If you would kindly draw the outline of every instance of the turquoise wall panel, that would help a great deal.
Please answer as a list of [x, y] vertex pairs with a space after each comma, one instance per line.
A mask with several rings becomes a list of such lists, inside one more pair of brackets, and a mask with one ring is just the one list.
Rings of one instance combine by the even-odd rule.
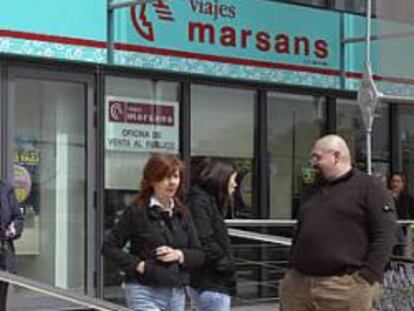
[[9, 30], [25, 32], [45, 34], [59, 36], [104, 41], [106, 36], [106, 0], [30, 0], [18, 1], [2, 0], [0, 3], [0, 30]]

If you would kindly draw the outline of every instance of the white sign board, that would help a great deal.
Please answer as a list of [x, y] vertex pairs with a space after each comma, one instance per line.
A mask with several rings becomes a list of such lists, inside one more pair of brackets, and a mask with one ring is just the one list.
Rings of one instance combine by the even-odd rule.
[[159, 152], [178, 153], [179, 132], [178, 125], [178, 111], [179, 109], [178, 102], [164, 102], [158, 101], [155, 103], [147, 99], [141, 99], [122, 97], [106, 96], [105, 131], [105, 144], [107, 150], [138, 152]]

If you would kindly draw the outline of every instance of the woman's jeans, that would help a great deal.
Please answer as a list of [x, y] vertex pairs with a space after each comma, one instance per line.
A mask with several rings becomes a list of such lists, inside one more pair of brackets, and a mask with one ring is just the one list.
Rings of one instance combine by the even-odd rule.
[[185, 294], [184, 287], [176, 287], [172, 288], [168, 287], [160, 287], [148, 286], [137, 283], [124, 283], [123, 286], [128, 307], [129, 308], [134, 311], [185, 311]]
[[189, 288], [188, 292], [191, 298], [192, 303], [195, 305], [197, 311], [230, 311], [231, 305], [231, 297], [226, 294], [218, 292], [205, 290], [200, 290]]

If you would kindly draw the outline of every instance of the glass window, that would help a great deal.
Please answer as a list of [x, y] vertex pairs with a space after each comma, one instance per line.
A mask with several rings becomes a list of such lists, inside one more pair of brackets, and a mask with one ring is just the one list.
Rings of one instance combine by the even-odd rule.
[[136, 190], [141, 171], [144, 164], [151, 152], [165, 152], [178, 153], [179, 147], [179, 115], [178, 84], [160, 81], [114, 77], [106, 78], [105, 119], [105, 189], [127, 189]]
[[[366, 14], [367, 4], [367, 0], [270, 0], [270, 1], [291, 3], [292, 4], [299, 4], [309, 6], [332, 9], [340, 11], [344, 11], [352, 13], [361, 14]], [[372, 9], [374, 13], [376, 10], [376, 0], [372, 0]]]
[[[335, 2], [335, 6], [337, 9], [346, 11], [350, 12], [359, 13], [361, 14], [366, 12], [367, 2], [367, 0], [336, 0]], [[373, 8], [375, 5], [375, 0], [372, 1], [373, 4]]]
[[[15, 105], [14, 172], [17, 199], [25, 216], [25, 224], [24, 233], [20, 239], [16, 241], [16, 251], [18, 260], [19, 274], [59, 287], [84, 293], [86, 284], [86, 241], [85, 236], [86, 216], [86, 139], [85, 135], [86, 89], [83, 83], [50, 81], [39, 79], [17, 79], [12, 80], [10, 99]], [[24, 301], [31, 301], [30, 297], [25, 297], [24, 290], [18, 301], [24, 305]]]
[[239, 186], [235, 195], [235, 205], [232, 211], [235, 217], [252, 217], [252, 174], [253, 146], [254, 128], [253, 124], [254, 120], [254, 107], [255, 93], [254, 91], [197, 85], [193, 85], [191, 89], [191, 154], [194, 159], [201, 156], [207, 156], [232, 161], [238, 169], [238, 182]]
[[[296, 4], [300, 4], [319, 7], [324, 8], [331, 8], [328, 6], [333, 5], [333, 8], [337, 10], [360, 14], [365, 14], [367, 6], [367, 0], [309, 0], [279, 0], [279, 1], [292, 3]], [[372, 0], [373, 13], [375, 12], [376, 0]]]
[[[345, 138], [349, 146], [354, 164], [362, 170], [366, 170], [366, 131], [362, 119], [360, 109], [356, 101], [337, 99], [337, 133]], [[384, 179], [388, 173], [390, 158], [390, 138], [389, 131], [390, 127], [389, 120], [389, 105], [379, 105], [375, 113], [375, 118], [372, 131], [372, 169], [374, 174]]]
[[[151, 152], [160, 152], [179, 153], [179, 83], [119, 77], [107, 77], [105, 81], [106, 85], [105, 110], [105, 216], [104, 231], [110, 230], [125, 207], [130, 204], [132, 198], [136, 194], [143, 167]], [[123, 296], [119, 286], [122, 280], [117, 265], [112, 262], [104, 260], [104, 298], [118, 303]]]
[[397, 127], [395, 132], [396, 136], [395, 138], [397, 142], [396, 143], [397, 148], [396, 153], [395, 166], [396, 170], [402, 170], [406, 176], [408, 181], [407, 185], [409, 194], [414, 194], [414, 125], [414, 108], [407, 106], [399, 106], [396, 110], [396, 121], [397, 119], [396, 125]]
[[315, 6], [322, 7], [326, 7], [327, 3], [327, 1], [325, 0], [288, 0], [285, 2], [290, 2], [300, 4]]
[[321, 135], [325, 118], [324, 114], [325, 108], [324, 99], [319, 97], [289, 95], [277, 93], [269, 93], [267, 100], [268, 152], [269, 160], [269, 186], [270, 218], [288, 219], [295, 217], [298, 200], [300, 196], [301, 190], [304, 184], [311, 182], [313, 171], [308, 166], [308, 160], [311, 148], [315, 140]]

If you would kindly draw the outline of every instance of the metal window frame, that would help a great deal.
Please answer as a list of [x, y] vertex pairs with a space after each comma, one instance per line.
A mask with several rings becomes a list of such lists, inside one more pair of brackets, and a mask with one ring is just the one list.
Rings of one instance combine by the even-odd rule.
[[7, 160], [6, 152], [7, 148], [6, 149], [7, 143], [7, 129], [8, 125], [7, 114], [7, 99], [6, 101], [7, 87], [4, 81], [8, 81], [6, 76], [7, 72], [4, 68], [3, 64], [0, 61], [0, 179], [4, 178], [6, 174]]
[[253, 177], [252, 181], [256, 185], [253, 192], [253, 200], [252, 204], [258, 206], [258, 210], [252, 215], [256, 218], [268, 218], [270, 214], [269, 203], [269, 159], [267, 150], [268, 148], [268, 138], [267, 115], [267, 92], [263, 90], [258, 90], [256, 93], [254, 112], [254, 154]]

